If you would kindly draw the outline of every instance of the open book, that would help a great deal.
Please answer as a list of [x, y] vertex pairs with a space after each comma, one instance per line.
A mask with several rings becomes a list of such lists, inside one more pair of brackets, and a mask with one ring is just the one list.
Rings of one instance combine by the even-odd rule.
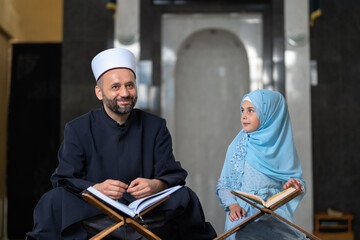
[[101, 201], [102, 202], [116, 210], [118, 210], [133, 218], [138, 215], [143, 211], [150, 207], [171, 194], [181, 188], [183, 186], [173, 186], [175, 187], [168, 188], [162, 191], [157, 193], [134, 201], [128, 205], [122, 203], [112, 199], [92, 187], [88, 187], [85, 191]]
[[[273, 196], [265, 202], [265, 201], [258, 196], [251, 194], [239, 191], [231, 191], [231, 193], [240, 198], [255, 208], [257, 208], [259, 211], [250, 216], [246, 219], [235, 226], [229, 229], [223, 233], [217, 236], [214, 240], [225, 240], [231, 235], [257, 220], [265, 214], [270, 214], [274, 216], [278, 219], [282, 221], [305, 234], [307, 238], [315, 240], [320, 240], [319, 238], [312, 234], [306, 231], [292, 222], [286, 219], [275, 212], [275, 209], [290, 201], [302, 193], [302, 191], [294, 188], [289, 188]], [[252, 200], [259, 203], [265, 207], [260, 207], [251, 201]]]
[[258, 203], [263, 205], [264, 207], [269, 208], [278, 207], [280, 206], [282, 202], [287, 202], [292, 199], [301, 194], [301, 191], [291, 187], [271, 197], [266, 201], [263, 200], [263, 199], [256, 195], [249, 193], [239, 191], [235, 191], [235, 193], [245, 197]]

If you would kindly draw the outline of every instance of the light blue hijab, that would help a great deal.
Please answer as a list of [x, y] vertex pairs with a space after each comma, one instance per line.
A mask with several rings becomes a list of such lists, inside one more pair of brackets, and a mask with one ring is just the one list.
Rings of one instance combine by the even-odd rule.
[[[299, 158], [294, 143], [291, 124], [286, 102], [284, 98], [280, 93], [268, 90], [256, 90], [244, 96], [241, 102], [241, 107], [245, 98], [249, 98], [253, 105], [260, 122], [259, 128], [255, 132], [248, 133], [243, 129], [239, 132], [227, 149], [224, 166], [220, 177], [218, 183], [216, 192], [220, 199], [221, 205], [225, 208], [234, 203], [233, 197], [223, 189], [238, 190], [242, 183], [242, 175], [238, 173], [239, 165], [243, 159], [254, 168], [260, 172], [277, 181], [284, 183], [292, 178], [299, 179], [305, 190], [305, 183], [302, 176], [302, 170]], [[304, 194], [301, 195], [288, 203], [292, 214], [293, 214]]]
[[260, 125], [258, 130], [247, 134], [247, 152], [244, 159], [253, 167], [264, 174], [278, 181], [287, 181], [291, 178], [300, 179], [303, 183], [302, 176], [302, 170], [299, 158], [294, 143], [291, 123], [286, 102], [284, 98], [280, 93], [268, 90], [257, 90], [245, 95], [241, 103], [241, 107], [245, 97], [249, 97], [254, 107], [256, 114], [260, 121]]

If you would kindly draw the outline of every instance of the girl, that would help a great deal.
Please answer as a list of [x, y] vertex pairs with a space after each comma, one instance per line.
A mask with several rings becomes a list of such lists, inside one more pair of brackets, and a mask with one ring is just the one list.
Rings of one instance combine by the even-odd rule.
[[[255, 194], [266, 200], [270, 197], [290, 187], [304, 191], [305, 182], [302, 177], [302, 170], [293, 139], [291, 123], [285, 99], [280, 93], [268, 90], [256, 90], [244, 96], [241, 103], [241, 121], [243, 128], [228, 147], [224, 164], [218, 184], [216, 193], [220, 200], [220, 204], [225, 208], [226, 216], [225, 231], [235, 226], [259, 210], [231, 194], [229, 190], [238, 190]], [[230, 236], [230, 239], [272, 239], [305, 239], [305, 235], [291, 228], [272, 215], [264, 215], [263, 217]], [[293, 214], [304, 194], [301, 195], [274, 211], [288, 220], [293, 222]]]

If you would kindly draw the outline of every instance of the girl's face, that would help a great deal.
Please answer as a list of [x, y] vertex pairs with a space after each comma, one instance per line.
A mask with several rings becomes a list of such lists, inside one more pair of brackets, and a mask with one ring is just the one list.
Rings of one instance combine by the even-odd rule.
[[243, 127], [246, 132], [250, 133], [255, 131], [259, 128], [260, 124], [260, 121], [257, 116], [254, 108], [252, 103], [246, 100], [244, 100], [241, 109], [242, 116], [241, 114], [241, 122]]

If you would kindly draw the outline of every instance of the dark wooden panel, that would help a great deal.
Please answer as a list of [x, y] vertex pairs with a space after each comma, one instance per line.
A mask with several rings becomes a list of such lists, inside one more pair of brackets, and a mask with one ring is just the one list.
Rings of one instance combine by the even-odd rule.
[[8, 124], [7, 169], [8, 223], [8, 238], [24, 238], [26, 232], [31, 230], [33, 224], [32, 215], [34, 207], [44, 192], [52, 188], [49, 179], [57, 164], [57, 152], [59, 145], [60, 84], [61, 44], [14, 44], [13, 51], [11, 89]]

